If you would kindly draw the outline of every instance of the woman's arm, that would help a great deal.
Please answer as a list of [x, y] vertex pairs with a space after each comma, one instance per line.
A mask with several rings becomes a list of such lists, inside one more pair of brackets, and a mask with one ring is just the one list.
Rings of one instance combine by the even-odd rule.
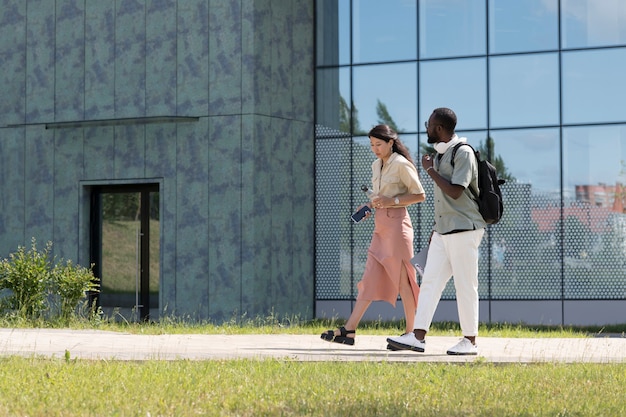
[[379, 196], [372, 201], [372, 206], [375, 208], [405, 207], [407, 206], [425, 201], [425, 193], [420, 194], [409, 194], [399, 195], [395, 197], [391, 197]]

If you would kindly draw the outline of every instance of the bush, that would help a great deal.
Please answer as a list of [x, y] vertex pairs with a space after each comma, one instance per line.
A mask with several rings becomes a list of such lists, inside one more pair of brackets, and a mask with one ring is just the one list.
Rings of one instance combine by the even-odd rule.
[[35, 318], [40, 317], [47, 307], [46, 299], [50, 278], [50, 265], [49, 256], [52, 244], [48, 243], [42, 253], [37, 250], [35, 239], [33, 237], [30, 250], [26, 251], [25, 247], [19, 246], [17, 252], [9, 255], [9, 259], [3, 259], [0, 263], [0, 289], [10, 289], [10, 295], [3, 299], [2, 307], [15, 311], [19, 316], [27, 318]]
[[61, 303], [60, 314], [62, 318], [67, 319], [73, 316], [80, 301], [84, 297], [87, 292], [94, 292], [98, 290], [98, 285], [94, 276], [91, 268], [86, 268], [79, 265], [73, 265], [72, 261], [68, 260], [65, 264], [56, 264], [52, 270], [51, 277], [51, 290], [53, 295], [59, 296]]
[[[0, 311], [4, 312], [8, 310], [22, 318], [37, 319], [44, 317], [47, 311], [48, 318], [58, 315], [66, 319], [73, 315], [81, 299], [86, 296], [86, 291], [97, 291], [97, 281], [93, 274], [92, 269], [73, 264], [70, 260], [54, 265], [50, 257], [52, 243], [48, 242], [43, 251], [38, 251], [35, 238], [32, 238], [30, 251], [21, 245], [16, 252], [9, 255], [8, 259], [0, 260], [0, 290], [5, 290], [6, 296], [0, 300]], [[51, 302], [56, 299], [60, 301], [60, 309], [54, 309]]]

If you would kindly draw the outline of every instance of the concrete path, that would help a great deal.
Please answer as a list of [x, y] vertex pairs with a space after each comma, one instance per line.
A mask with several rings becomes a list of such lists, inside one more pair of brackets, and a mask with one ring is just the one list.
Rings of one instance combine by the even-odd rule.
[[626, 362], [626, 337], [554, 338], [503, 338], [483, 337], [478, 339], [479, 356], [449, 356], [444, 352], [458, 341], [457, 337], [432, 336], [427, 338], [427, 348], [425, 353], [405, 351], [393, 352], [386, 350], [386, 336], [358, 335], [355, 346], [338, 345], [321, 340], [319, 335], [207, 335], [203, 334], [167, 335], [139, 335], [106, 331], [51, 329], [0, 329], [0, 356], [18, 355], [28, 357], [43, 357], [64, 358], [67, 351], [71, 359], [106, 360], [211, 360], [245, 358], [258, 359], [273, 358], [300, 361], [377, 361], [410, 362], [468, 362], [479, 361], [499, 363], [529, 362], [580, 362], [611, 363]]

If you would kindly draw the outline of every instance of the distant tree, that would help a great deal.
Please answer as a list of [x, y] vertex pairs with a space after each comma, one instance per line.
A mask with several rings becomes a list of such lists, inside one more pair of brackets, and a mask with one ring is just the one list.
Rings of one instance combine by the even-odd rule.
[[351, 131], [350, 121], [351, 119], [351, 110], [343, 96], [340, 96], [339, 99], [340, 100], [339, 107], [339, 125], [340, 131], [348, 133], [352, 132]]
[[495, 151], [495, 141], [489, 135], [486, 140], [484, 146], [482, 140], [477, 148], [480, 153], [482, 159], [490, 161], [493, 164], [497, 171], [499, 178], [504, 180], [508, 182], [515, 182], [516, 178], [509, 172], [504, 162], [503, 158], [499, 155], [496, 156]]
[[[483, 144], [482, 140], [476, 149], [480, 152], [481, 158], [488, 160], [495, 166], [499, 177], [508, 182], [515, 182], [515, 177], [508, 170], [504, 162], [503, 158], [495, 153], [495, 141], [489, 135]], [[353, 135], [365, 135], [368, 133], [363, 131], [359, 125], [358, 110], [352, 102], [352, 109], [343, 97], [340, 97], [340, 127], [343, 132], [352, 132]], [[378, 117], [377, 122], [380, 124], [386, 124], [393, 128], [397, 133], [403, 131], [397, 124], [391, 115], [386, 105], [378, 99], [376, 107], [376, 112]], [[431, 144], [425, 143], [420, 144], [421, 154], [432, 154], [437, 153]], [[415, 161], [419, 161], [419, 154], [415, 154]], [[350, 130], [350, 119], [353, 122]]]
[[[480, 152], [481, 160], [489, 160], [495, 167], [498, 173], [498, 177], [508, 182], [515, 182], [515, 177], [508, 170], [503, 159], [500, 155], [495, 156], [495, 142], [491, 137], [487, 137], [485, 142], [481, 141], [475, 149]], [[421, 143], [421, 154], [433, 154], [437, 152], [432, 145], [427, 143]]]
[[388, 109], [387, 109], [386, 105], [379, 100], [377, 100], [377, 105], [376, 110], [378, 118], [378, 124], [385, 124], [389, 126], [397, 132], [401, 131], [389, 113]]
[[[365, 135], [368, 133], [360, 127], [358, 114], [358, 110], [354, 104], [350, 107], [345, 99], [340, 95], [339, 117], [340, 127], [341, 131], [351, 133], [354, 135]], [[399, 133], [400, 131], [396, 123], [391, 116], [385, 104], [378, 100], [376, 110], [378, 118], [377, 123], [380, 124], [387, 124]]]
[[340, 127], [342, 131], [349, 133], [356, 136], [367, 134], [361, 129], [359, 122], [358, 110], [352, 102], [352, 107], [348, 106], [347, 101], [342, 97], [340, 97]]

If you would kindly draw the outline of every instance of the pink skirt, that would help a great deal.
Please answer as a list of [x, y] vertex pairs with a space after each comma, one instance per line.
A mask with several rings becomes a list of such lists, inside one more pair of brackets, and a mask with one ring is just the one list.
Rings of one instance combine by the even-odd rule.
[[413, 294], [414, 300], [417, 306], [419, 290], [416, 279], [416, 271], [410, 262], [414, 254], [413, 249], [413, 229], [411, 219], [405, 207], [399, 208], [377, 209], [375, 213], [375, 226], [362, 279], [357, 285], [358, 291], [357, 300], [386, 301], [395, 306], [399, 294], [401, 270], [402, 264], [407, 271]]

